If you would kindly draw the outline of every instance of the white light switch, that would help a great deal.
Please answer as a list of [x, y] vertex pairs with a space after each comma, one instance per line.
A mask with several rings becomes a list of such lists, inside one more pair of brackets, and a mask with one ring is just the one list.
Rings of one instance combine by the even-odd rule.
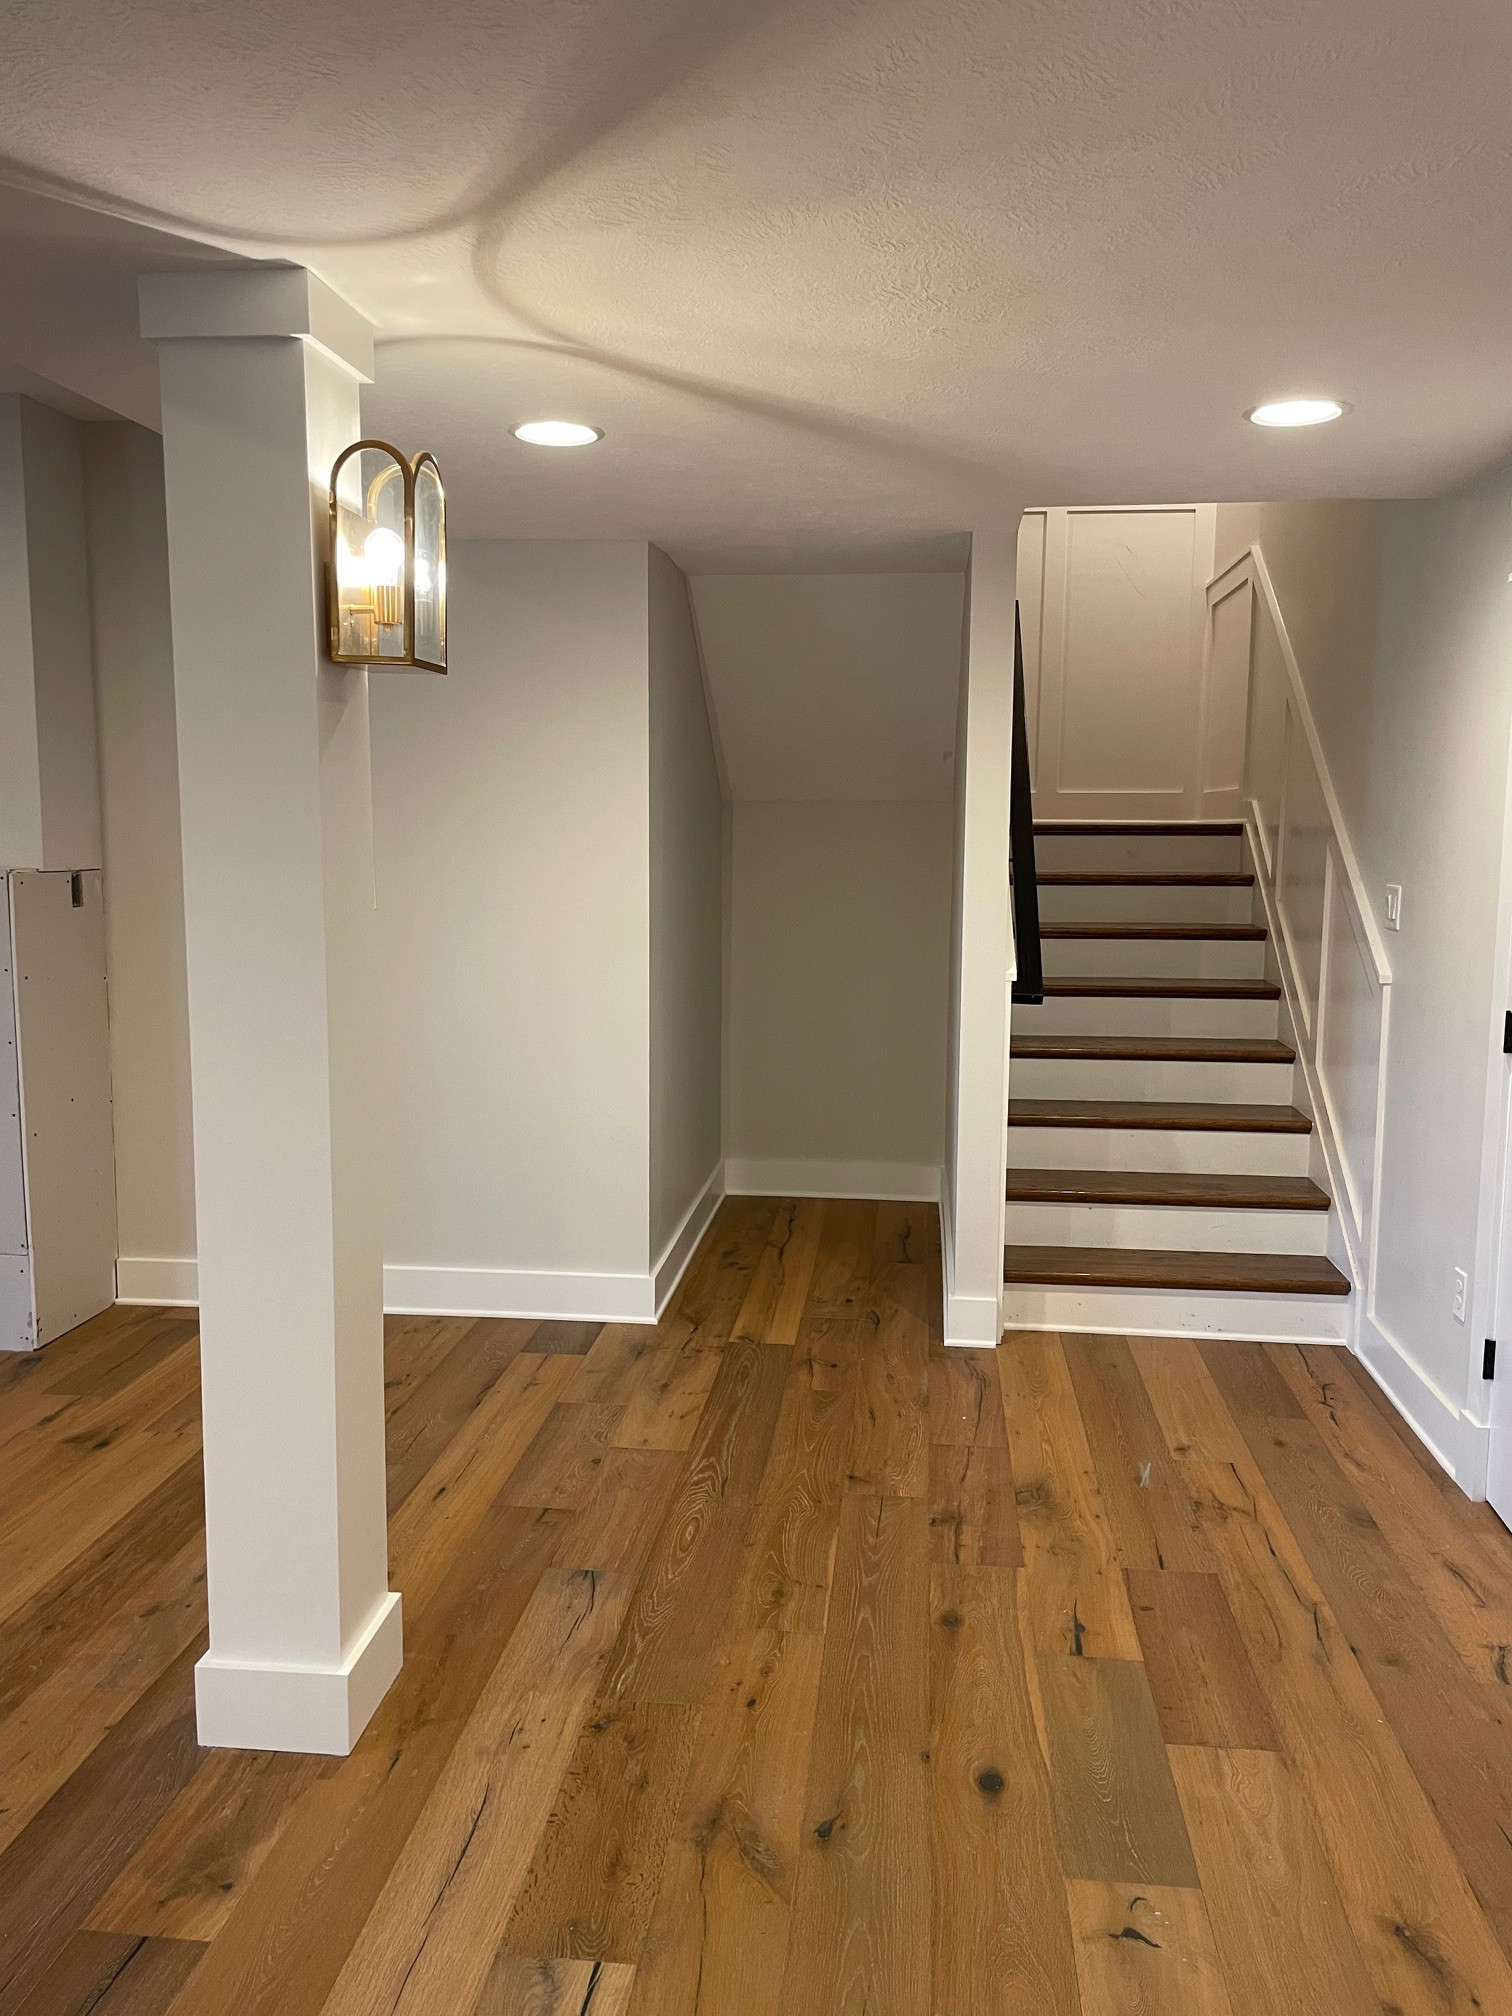
[[1461, 1323], [1466, 1322], [1468, 1286], [1468, 1278], [1465, 1270], [1456, 1268], [1454, 1272], [1454, 1283], [1452, 1303], [1452, 1313], [1455, 1319]]
[[1402, 890], [1401, 885], [1386, 885], [1386, 924], [1388, 929], [1400, 930]]

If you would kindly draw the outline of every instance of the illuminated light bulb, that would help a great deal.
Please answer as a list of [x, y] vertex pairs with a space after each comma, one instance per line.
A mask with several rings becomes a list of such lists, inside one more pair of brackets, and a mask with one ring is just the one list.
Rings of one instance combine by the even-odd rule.
[[396, 626], [403, 622], [401, 585], [404, 571], [405, 549], [403, 540], [389, 528], [377, 527], [369, 534], [364, 544], [364, 559], [369, 580], [375, 621], [380, 628]]
[[363, 550], [373, 584], [379, 587], [393, 587], [398, 585], [402, 578], [404, 560], [404, 542], [398, 534], [386, 527], [378, 527], [368, 535]]
[[1324, 398], [1297, 398], [1266, 403], [1251, 409], [1246, 416], [1254, 425], [1271, 428], [1307, 427], [1326, 423], [1340, 418], [1347, 409], [1340, 401]]
[[589, 425], [570, 421], [553, 419], [522, 423], [513, 429], [516, 438], [529, 445], [558, 448], [580, 447], [590, 445], [602, 438], [602, 431]]

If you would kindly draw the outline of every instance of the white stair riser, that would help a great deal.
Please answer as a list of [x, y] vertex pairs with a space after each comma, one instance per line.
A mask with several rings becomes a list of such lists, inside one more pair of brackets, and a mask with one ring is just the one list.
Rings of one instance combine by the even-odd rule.
[[1103, 1169], [1301, 1176], [1308, 1175], [1310, 1135], [1301, 1133], [1249, 1133], [1212, 1130], [1184, 1130], [1059, 1127], [1012, 1124], [1008, 1131], [1008, 1167], [1027, 1169]]
[[1010, 1062], [1010, 1091], [1015, 1097], [1292, 1104], [1295, 1066], [1282, 1063], [1179, 1061], [1168, 1062], [1134, 1059], [1047, 1059], [1012, 1056]]
[[1237, 1209], [1098, 1204], [1008, 1202], [1005, 1238], [1009, 1244], [1175, 1251], [1209, 1251], [1323, 1255], [1327, 1250], [1328, 1214], [1324, 1211]]
[[1155, 977], [1264, 978], [1265, 940], [1180, 940], [1063, 939], [1050, 937], [1042, 940], [1042, 966], [1045, 974]]
[[1184, 1292], [1150, 1289], [1009, 1286], [1005, 1287], [1002, 1309], [1005, 1330], [1022, 1329], [1160, 1336], [1191, 1334], [1258, 1341], [1344, 1343], [1348, 1336], [1350, 1300], [1344, 1297], [1250, 1294], [1213, 1290]]
[[1161, 872], [1191, 873], [1248, 870], [1242, 836], [1172, 835], [1059, 834], [1037, 831], [1035, 835], [1036, 868], [1046, 871]]
[[1125, 996], [1055, 996], [1038, 1005], [1014, 1005], [1011, 1024], [1014, 1034], [1197, 1035], [1274, 1038], [1277, 1034], [1280, 1003], [1275, 1000], [1172, 998]]
[[1042, 922], [1091, 922], [1095, 921], [1237, 923], [1255, 922], [1253, 889], [1246, 887], [1211, 887], [1087, 885], [1040, 885], [1038, 895]]

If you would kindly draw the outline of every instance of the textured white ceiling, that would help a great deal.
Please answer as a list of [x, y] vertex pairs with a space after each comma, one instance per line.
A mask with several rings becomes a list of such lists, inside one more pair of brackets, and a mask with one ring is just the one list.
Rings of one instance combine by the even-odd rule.
[[[373, 315], [385, 336], [370, 421], [441, 456], [463, 534], [652, 535], [688, 565], [757, 564], [768, 548], [940, 565], [941, 541], [1025, 502], [1412, 493], [1436, 488], [1512, 444], [1512, 152], [1507, 143], [1512, 7], [1489, 0], [679, 0], [362, 0], [0, 0], [0, 116], [9, 176], [250, 254], [304, 258]], [[1345, 422], [1309, 435], [1260, 434], [1239, 417], [1256, 399], [1316, 388], [1353, 402]], [[522, 448], [507, 429], [541, 412], [591, 418], [606, 439], [576, 457]]]
[[691, 584], [699, 637], [730, 798], [736, 800], [922, 800], [951, 798], [965, 581], [962, 574], [875, 572], [866, 574], [694, 576]]

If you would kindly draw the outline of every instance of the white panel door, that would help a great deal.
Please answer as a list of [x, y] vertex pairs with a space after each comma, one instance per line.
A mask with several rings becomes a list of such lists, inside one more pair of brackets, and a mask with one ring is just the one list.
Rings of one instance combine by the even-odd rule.
[[1205, 590], [1212, 563], [1215, 513], [1211, 505], [1174, 508], [1053, 510], [1045, 513], [1036, 812], [1042, 818], [1180, 819], [1199, 816], [1201, 806], [1202, 649], [1206, 615]]

